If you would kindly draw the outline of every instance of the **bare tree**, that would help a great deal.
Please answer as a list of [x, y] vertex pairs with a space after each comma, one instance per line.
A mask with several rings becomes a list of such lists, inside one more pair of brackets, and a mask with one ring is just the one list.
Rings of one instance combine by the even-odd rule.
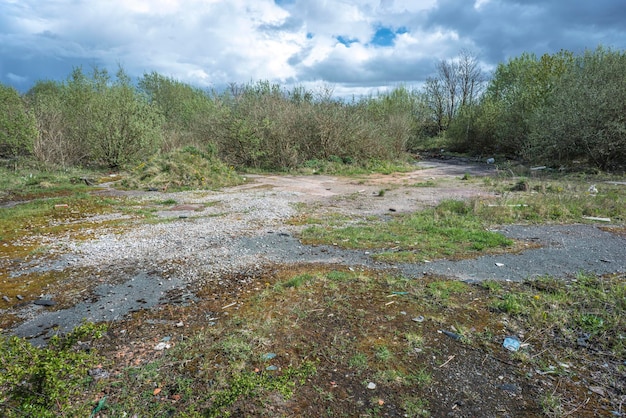
[[472, 105], [482, 91], [485, 78], [479, 64], [478, 58], [473, 52], [463, 49], [459, 54], [457, 66], [459, 87], [461, 98], [461, 107], [468, 105]]
[[475, 102], [482, 91], [485, 78], [481, 70], [477, 56], [468, 50], [462, 50], [457, 58], [450, 60], [442, 60], [436, 65], [437, 72], [436, 77], [428, 79], [425, 86], [426, 95], [434, 118], [438, 125], [440, 131], [447, 130], [460, 108], [471, 105]]
[[438, 65], [438, 71], [439, 79], [445, 90], [447, 95], [446, 102], [445, 101], [446, 123], [445, 128], [447, 129], [456, 112], [457, 102], [457, 98], [459, 90], [459, 76], [458, 65], [453, 61], [449, 61], [441, 60]]
[[444, 86], [440, 79], [431, 77], [427, 79], [425, 87], [428, 106], [431, 110], [433, 118], [437, 126], [439, 133], [446, 129], [447, 125], [446, 116], [446, 91]]

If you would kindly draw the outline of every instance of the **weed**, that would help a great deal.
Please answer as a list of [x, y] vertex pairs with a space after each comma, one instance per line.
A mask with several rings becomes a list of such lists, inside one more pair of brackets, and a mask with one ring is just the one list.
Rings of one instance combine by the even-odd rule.
[[420, 334], [412, 333], [405, 333], [405, 338], [412, 352], [416, 349], [422, 348], [424, 344], [424, 339]]
[[309, 274], [302, 274], [293, 277], [280, 285], [284, 286], [282, 287], [289, 288], [293, 288], [298, 287], [314, 279], [314, 276]]
[[494, 302], [492, 306], [499, 311], [507, 313], [511, 315], [520, 315], [524, 314], [528, 312], [528, 303], [527, 305], [528, 298], [523, 295], [515, 294], [504, 294], [498, 301]]
[[380, 345], [382, 346], [377, 347], [375, 351], [375, 356], [379, 361], [384, 362], [390, 361], [392, 359], [393, 355], [389, 348], [384, 345]]
[[364, 353], [358, 352], [351, 357], [348, 362], [349, 367], [362, 370], [368, 367], [368, 359], [366, 355]]
[[431, 416], [430, 411], [429, 413], [428, 408], [429, 404], [427, 400], [419, 398], [411, 397], [406, 397], [402, 403], [402, 407], [405, 412], [405, 417], [414, 418], [427, 418]]
[[564, 410], [561, 397], [554, 393], [550, 393], [542, 397], [539, 402], [541, 406], [543, 413], [547, 416], [551, 418], [558, 418], [564, 416], [565, 411]]
[[460, 281], [450, 280], [443, 281], [436, 281], [432, 282], [427, 285], [428, 293], [433, 297], [439, 300], [445, 301], [449, 299], [452, 294], [464, 293], [469, 290], [469, 286], [465, 283]]
[[481, 286], [486, 289], [491, 293], [496, 293], [500, 292], [503, 288], [501, 283], [497, 281], [491, 280], [486, 280], [482, 282], [481, 281]]
[[85, 323], [63, 337], [54, 336], [47, 347], [34, 347], [26, 340], [18, 337], [0, 338], [0, 388], [6, 397], [0, 404], [0, 409], [6, 417], [21, 416], [54, 417], [68, 414], [85, 416], [90, 407], [87, 405], [73, 402], [73, 398], [81, 394], [91, 379], [86, 377], [89, 369], [94, 367], [100, 360], [95, 351], [75, 350], [76, 342], [100, 338], [105, 330], [104, 326]]

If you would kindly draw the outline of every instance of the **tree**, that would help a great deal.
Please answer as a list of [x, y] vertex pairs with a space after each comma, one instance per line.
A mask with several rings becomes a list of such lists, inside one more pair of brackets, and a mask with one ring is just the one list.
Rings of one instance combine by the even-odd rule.
[[94, 115], [90, 129], [92, 133], [91, 137], [92, 158], [111, 167], [118, 167], [144, 156], [156, 152], [161, 140], [163, 118], [156, 108], [137, 93], [129, 78], [123, 70], [119, 69], [116, 75], [116, 80], [96, 95], [96, 101], [93, 105]]
[[0, 84], [0, 156], [6, 158], [10, 158], [14, 160], [14, 168], [17, 169], [17, 159], [21, 156], [27, 155], [31, 153], [37, 133], [34, 116], [28, 112], [19, 94], [14, 88]]
[[542, 111], [534, 114], [530, 121], [530, 139], [524, 154], [529, 160], [543, 163], [566, 164], [575, 159], [585, 160], [595, 166], [605, 170], [626, 165], [626, 53], [617, 52], [600, 47], [594, 51], [587, 51], [580, 56], [568, 59], [560, 77], [551, 86], [551, 92]]
[[75, 164], [83, 159], [86, 151], [72, 142], [67, 133], [67, 124], [65, 119], [64, 84], [53, 81], [39, 81], [26, 93], [26, 100], [36, 119], [38, 135], [33, 147], [33, 154], [39, 161], [47, 165], [59, 164], [64, 167]]
[[450, 60], [440, 60], [436, 67], [437, 72], [435, 77], [427, 79], [425, 87], [425, 93], [435, 121], [440, 131], [447, 131], [459, 111], [462, 107], [473, 105], [482, 91], [482, 86], [484, 82], [484, 77], [477, 56], [468, 50], [462, 50], [457, 58]]

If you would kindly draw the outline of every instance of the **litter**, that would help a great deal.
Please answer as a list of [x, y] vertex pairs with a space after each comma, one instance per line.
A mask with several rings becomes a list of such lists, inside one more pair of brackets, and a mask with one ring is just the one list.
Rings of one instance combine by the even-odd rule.
[[518, 351], [521, 345], [520, 340], [516, 337], [506, 337], [503, 343], [503, 347], [510, 351]]
[[582, 218], [587, 220], [591, 220], [603, 222], [611, 222], [611, 220], [610, 218], [598, 217], [587, 216], [583, 216]]

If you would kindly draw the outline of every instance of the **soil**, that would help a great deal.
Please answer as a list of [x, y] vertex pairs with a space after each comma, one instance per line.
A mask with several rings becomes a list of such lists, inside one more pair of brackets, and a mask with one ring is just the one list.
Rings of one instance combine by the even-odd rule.
[[[195, 248], [210, 256], [231, 259], [232, 264], [221, 264], [213, 270], [208, 262], [200, 268], [193, 252], [175, 260], [155, 256], [151, 259], [107, 261], [97, 268], [84, 260], [95, 254], [84, 252], [79, 256], [68, 252], [37, 267], [44, 270], [64, 270], [68, 273], [64, 282], [51, 288], [43, 298], [66, 301], [61, 306], [49, 307], [21, 303], [3, 307], [3, 312], [20, 319], [10, 333], [30, 338], [36, 344], [43, 344], [53, 332], [70, 330], [84, 319], [112, 322], [111, 336], [119, 338], [118, 345], [128, 341], [129, 333], [119, 333], [133, 325], [138, 317], [152, 310], [162, 311], [198, 302], [210, 294], [215, 308], [256, 287], [261, 277], [287, 265], [326, 265], [382, 271], [395, 271], [409, 278], [420, 279], [442, 276], [470, 282], [488, 279], [519, 281], [532, 277], [547, 275], [568, 279], [581, 271], [603, 274], [626, 273], [626, 237], [601, 229], [601, 225], [506, 226], [499, 230], [507, 236], [528, 244], [528, 250], [515, 254], [500, 254], [459, 261], [433, 260], [427, 263], [391, 265], [374, 261], [370, 252], [347, 250], [334, 246], [306, 246], [296, 238], [301, 227], [291, 222], [297, 211], [270, 219], [271, 208], [295, 207], [313, 217], [323, 217], [332, 214], [385, 217], [434, 205], [443, 199], [494, 198], [494, 194], [482, 188], [480, 182], [467, 182], [462, 177], [477, 178], [495, 175], [494, 166], [434, 160], [420, 162], [414, 172], [346, 178], [320, 175], [303, 176], [249, 175], [247, 184], [205, 195], [175, 195], [178, 205], [161, 212], [160, 217], [176, 219], [188, 231], [192, 219], [194, 228], [214, 222], [233, 224], [244, 218], [248, 223], [245, 228], [229, 230], [228, 234], [209, 244], [202, 237], [187, 235], [181, 238], [181, 248]], [[436, 357], [422, 359], [436, 370], [430, 390], [430, 410], [433, 416], [540, 416], [536, 397], [554, 387], [522, 377], [515, 366], [495, 356], [488, 356], [441, 334]], [[267, 212], [252, 213], [246, 208], [235, 209], [225, 202], [244, 201], [260, 194], [269, 208]], [[97, 193], [113, 195], [132, 194], [133, 198], [167, 199], [171, 194], [156, 192], [123, 192], [110, 187]], [[301, 404], [290, 409], [288, 405], [280, 412], [288, 416], [316, 416], [322, 409]], [[356, 399], [345, 396], [347, 415], [356, 416], [363, 412], [357, 407], [371, 395], [362, 390]], [[322, 370], [320, 380], [338, 381], [343, 370]], [[390, 406], [381, 410], [380, 416], [403, 416], [399, 410]], [[587, 416], [606, 413], [606, 410], [581, 408], [577, 413]], [[150, 329], [134, 331], [135, 339], [150, 339]], [[67, 289], [79, 286], [86, 292], [71, 292]], [[217, 212], [227, 214], [216, 220]], [[214, 207], [206, 202], [222, 202]], [[171, 246], [170, 251], [175, 254], [177, 246]], [[440, 366], [446, 359], [452, 360], [444, 366]], [[176, 318], [164, 320], [175, 324]]]

